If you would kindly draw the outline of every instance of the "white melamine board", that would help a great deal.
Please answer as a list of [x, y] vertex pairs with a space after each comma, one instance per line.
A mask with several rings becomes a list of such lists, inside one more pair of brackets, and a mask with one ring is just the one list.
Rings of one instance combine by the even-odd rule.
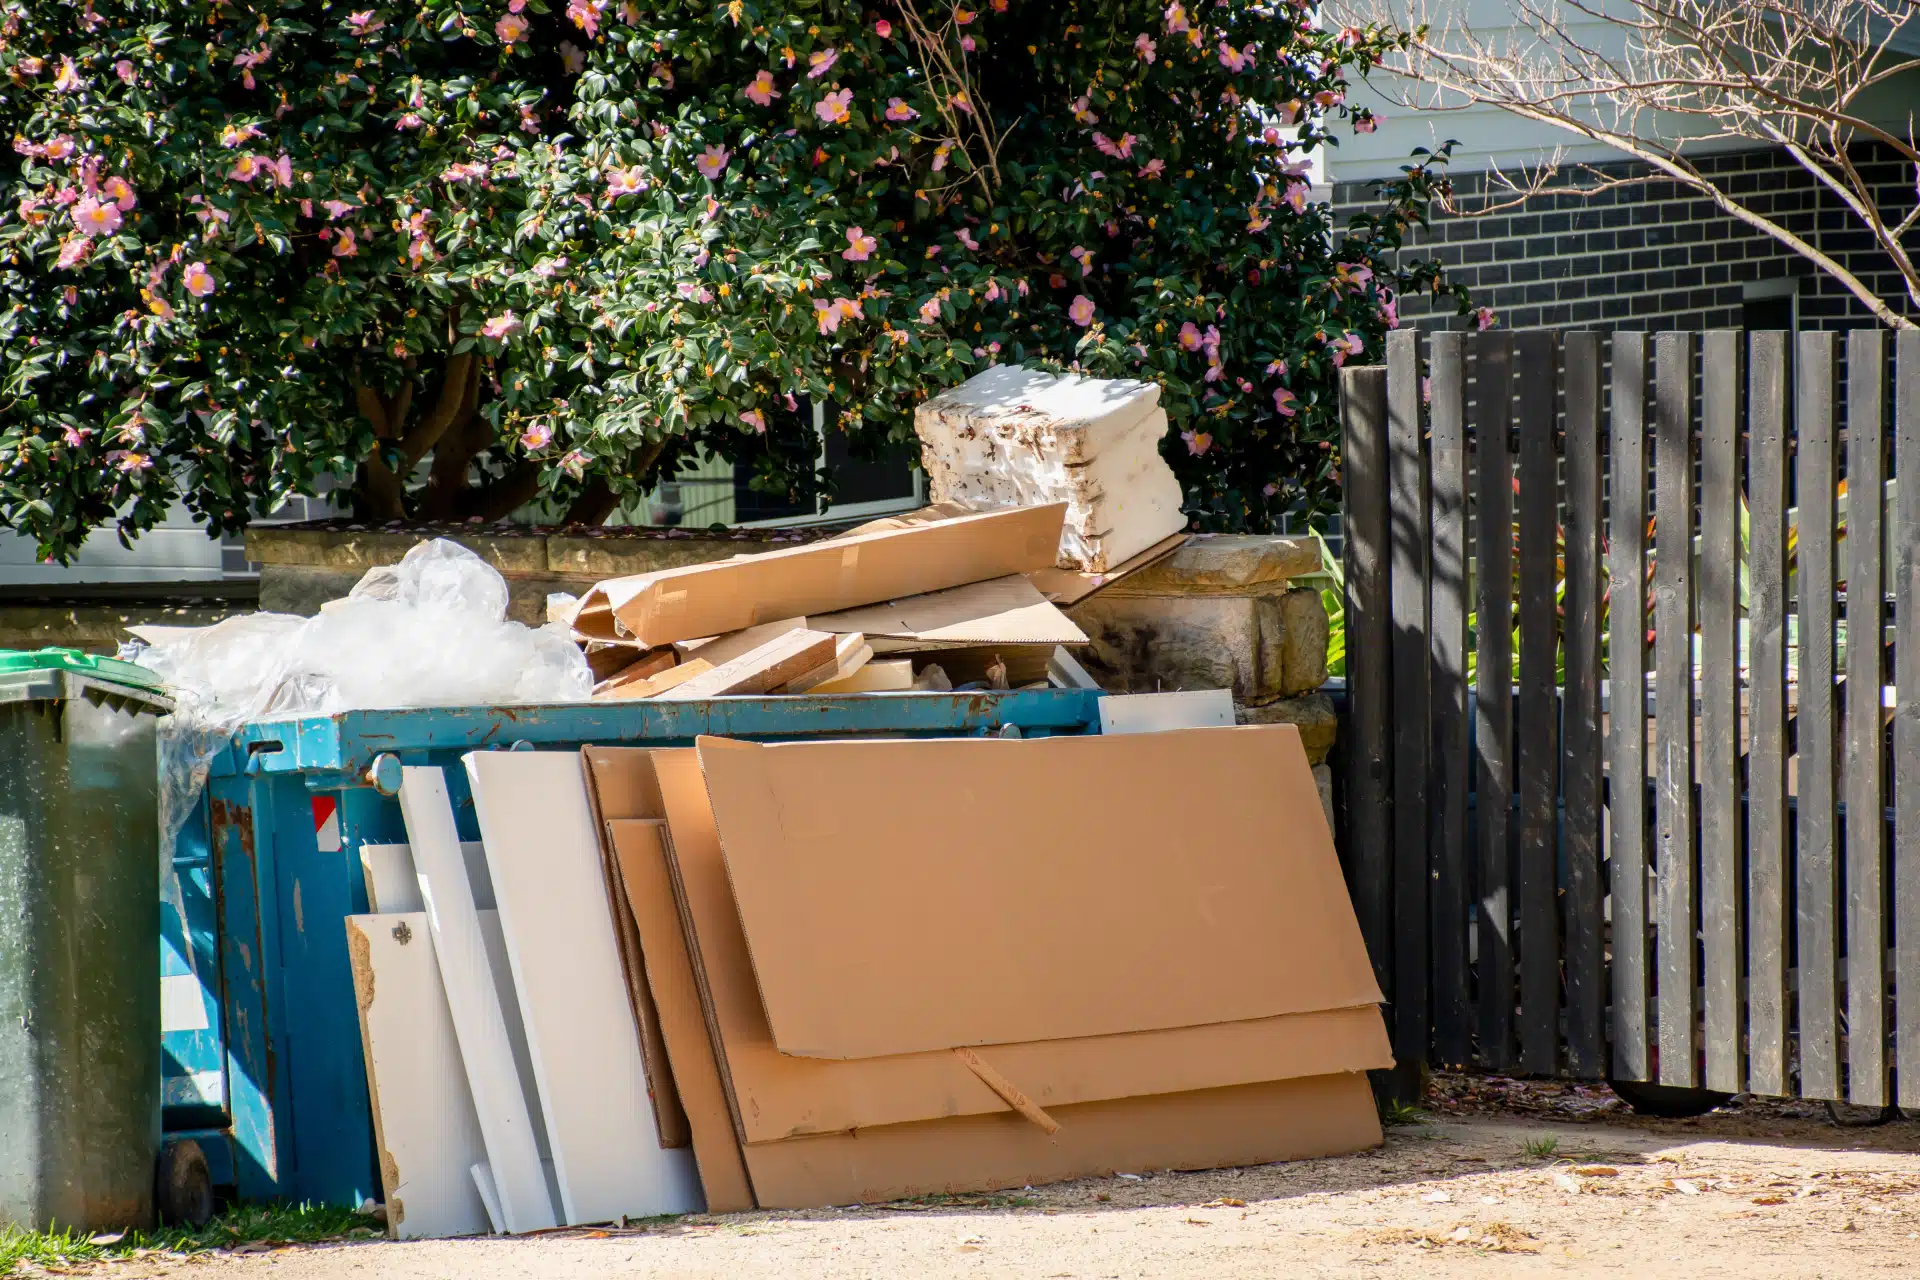
[[1099, 699], [1102, 734], [1110, 735], [1208, 727], [1231, 727], [1236, 723], [1231, 691], [1222, 689], [1146, 694], [1110, 695]]
[[483, 1162], [477, 1162], [471, 1166], [470, 1173], [477, 1192], [482, 1200], [488, 1217], [495, 1233], [502, 1233], [504, 1229], [497, 1192], [489, 1167]]
[[[370, 910], [374, 913], [424, 911], [425, 904], [409, 844], [397, 844], [364, 844], [360, 851]], [[487, 911], [495, 906], [481, 842], [461, 842], [461, 852], [468, 869], [470, 887], [478, 910]]]
[[648, 1092], [644, 1060], [625, 985], [580, 756], [577, 752], [479, 752], [464, 756], [527, 1035], [566, 1221], [572, 1224], [697, 1211], [702, 1203], [691, 1149], [661, 1149]]
[[519, 1233], [558, 1226], [540, 1159], [536, 1130], [516, 1066], [500, 989], [496, 984], [441, 769], [431, 767], [405, 767], [399, 797], [453, 1021], [507, 1232]]
[[398, 1240], [486, 1234], [491, 1223], [469, 1170], [484, 1155], [485, 1149], [424, 911], [346, 917], [377, 1136], [389, 1236]]

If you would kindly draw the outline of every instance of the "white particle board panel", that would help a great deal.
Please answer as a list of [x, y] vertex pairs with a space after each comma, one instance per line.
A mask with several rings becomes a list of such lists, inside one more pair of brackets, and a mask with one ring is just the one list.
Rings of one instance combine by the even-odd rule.
[[548, 1185], [541, 1166], [537, 1132], [515, 1060], [501, 988], [496, 983], [442, 771], [432, 767], [406, 767], [399, 798], [425, 903], [425, 910], [467, 1076], [507, 1231], [515, 1234], [558, 1226]]
[[1209, 727], [1232, 727], [1236, 722], [1231, 692], [1225, 688], [1144, 694], [1109, 695], [1099, 699], [1102, 734], [1107, 735]]
[[491, 1224], [469, 1168], [486, 1153], [424, 911], [348, 916], [346, 926], [359, 1010], [389, 1235], [396, 1240], [486, 1234]]
[[[361, 846], [360, 854], [371, 913], [422, 911], [426, 908], [409, 844], [366, 844]], [[477, 910], [485, 912], [495, 907], [481, 842], [461, 842], [461, 852], [468, 869], [469, 881]]]
[[470, 1167], [471, 1178], [482, 1201], [495, 1233], [502, 1233], [504, 1229], [498, 1195], [489, 1167], [483, 1162], [477, 1162]]
[[576, 1224], [699, 1210], [702, 1202], [690, 1149], [661, 1149], [648, 1092], [643, 1055], [626, 990], [580, 756], [577, 752], [477, 752], [464, 757], [523, 1017], [566, 1222]]

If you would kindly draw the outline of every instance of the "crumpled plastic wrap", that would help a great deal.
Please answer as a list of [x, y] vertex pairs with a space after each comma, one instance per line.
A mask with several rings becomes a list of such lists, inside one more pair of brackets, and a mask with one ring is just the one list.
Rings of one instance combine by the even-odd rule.
[[343, 600], [329, 602], [315, 618], [265, 612], [234, 617], [208, 628], [156, 635], [156, 642], [128, 656], [164, 678], [174, 693], [177, 708], [160, 729], [160, 799], [163, 859], [170, 866], [174, 842], [204, 787], [213, 757], [245, 722], [366, 709], [585, 701], [594, 683], [587, 661], [564, 626], [529, 627], [506, 619], [508, 584], [494, 568], [458, 543], [435, 539], [413, 547], [399, 564], [371, 569]]

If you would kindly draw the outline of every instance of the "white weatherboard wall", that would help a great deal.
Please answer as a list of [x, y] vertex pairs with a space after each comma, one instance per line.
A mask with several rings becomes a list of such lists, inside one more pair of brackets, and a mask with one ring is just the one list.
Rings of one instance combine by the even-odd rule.
[[438, 768], [406, 766], [399, 797], [465, 1070], [476, 1108], [506, 1230], [515, 1234], [558, 1226], [540, 1155], [535, 1126], [516, 1064], [506, 1016], [466, 868], [442, 771]]
[[95, 532], [85, 542], [71, 565], [40, 564], [35, 541], [19, 534], [0, 532], [0, 584], [15, 585], [210, 580], [223, 579], [221, 542], [208, 537], [204, 528], [197, 526], [183, 504], [175, 504], [159, 526], [132, 540], [132, 547], [123, 547], [111, 528]]
[[627, 994], [580, 754], [576, 752], [475, 752], [464, 757], [525, 1026], [566, 1221], [575, 1224], [698, 1210], [703, 1205], [691, 1149], [662, 1149], [647, 1088], [645, 1063]]
[[471, 1165], [485, 1156], [485, 1147], [424, 911], [346, 917], [379, 1149], [389, 1235], [397, 1240], [484, 1234], [491, 1225], [481, 1196], [470, 1174]]

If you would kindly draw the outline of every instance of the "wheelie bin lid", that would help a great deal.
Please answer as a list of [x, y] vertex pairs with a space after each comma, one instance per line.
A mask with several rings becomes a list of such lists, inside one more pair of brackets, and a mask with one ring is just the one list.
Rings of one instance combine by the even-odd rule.
[[164, 712], [172, 707], [161, 678], [150, 670], [123, 660], [66, 648], [46, 648], [35, 651], [0, 650], [0, 702], [70, 697], [88, 688], [141, 700]]

